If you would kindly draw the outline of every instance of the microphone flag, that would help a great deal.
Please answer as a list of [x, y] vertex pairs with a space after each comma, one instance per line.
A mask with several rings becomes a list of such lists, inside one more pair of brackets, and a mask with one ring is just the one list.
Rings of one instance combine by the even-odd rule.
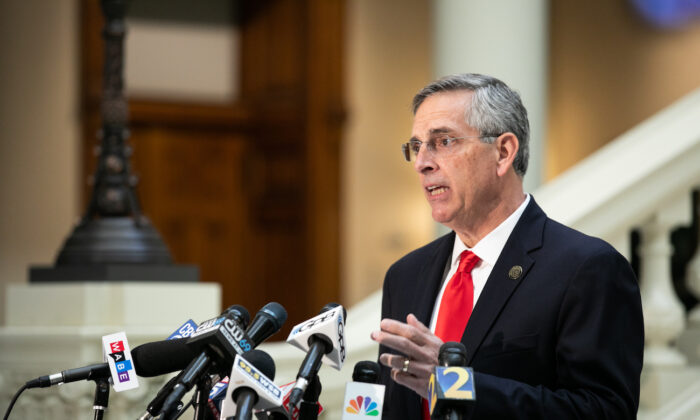
[[380, 384], [373, 384], [361, 382], [348, 382], [346, 385], [345, 398], [343, 406], [343, 411], [342, 420], [381, 419], [383, 409], [385, 386]]
[[110, 370], [113, 382], [113, 387], [116, 392], [120, 392], [131, 389], [137, 388], [139, 385], [125, 331], [112, 334], [108, 335], [102, 337], [104, 359], [109, 365]]
[[322, 358], [323, 362], [338, 370], [342, 369], [346, 356], [346, 351], [344, 337], [344, 333], [345, 321], [343, 315], [345, 309], [339, 305], [332, 309], [324, 312], [295, 326], [290, 333], [286, 341], [305, 352], [310, 349], [309, 338], [313, 335], [319, 335], [329, 338], [332, 349], [328, 354], [324, 354]]
[[461, 406], [473, 401], [476, 399], [473, 375], [473, 369], [468, 367], [458, 366], [436, 366], [430, 378], [428, 389], [428, 400], [430, 404], [431, 419], [436, 414], [440, 414], [446, 406]]
[[168, 337], [167, 340], [175, 339], [184, 338], [190, 337], [196, 330], [198, 326], [191, 318], [181, 326]]
[[282, 392], [270, 379], [251, 363], [246, 360], [244, 356], [236, 355], [231, 372], [229, 376], [229, 382], [224, 403], [221, 408], [221, 418], [228, 418], [232, 416], [236, 413], [237, 406], [235, 401], [232, 396], [238, 387], [246, 387], [251, 389], [257, 394], [258, 399], [255, 405], [255, 410], [265, 410], [274, 408], [282, 405]]

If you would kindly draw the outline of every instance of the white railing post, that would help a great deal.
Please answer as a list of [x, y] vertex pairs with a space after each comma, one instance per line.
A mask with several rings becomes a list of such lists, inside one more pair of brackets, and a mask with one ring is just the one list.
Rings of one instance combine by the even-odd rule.
[[[700, 246], [698, 246], [694, 255], [686, 267], [686, 284], [695, 297], [700, 300]], [[688, 323], [696, 327], [700, 327], [700, 304], [697, 304], [690, 312], [688, 319]], [[700, 231], [694, 233], [698, 236], [699, 243], [700, 241]]]
[[[689, 364], [700, 365], [700, 304], [696, 304], [689, 312], [687, 320], [688, 326], [678, 339], [678, 347], [688, 359]], [[686, 267], [686, 272], [685, 283], [689, 291], [698, 299], [700, 299], [700, 248], [699, 246], [694, 255], [688, 263]], [[700, 232], [695, 233], [700, 235]]]
[[673, 288], [671, 273], [671, 262], [672, 246], [670, 240], [671, 230], [678, 225], [690, 223], [690, 194], [687, 192], [676, 199], [667, 202], [645, 223], [641, 226], [641, 241], [639, 252], [641, 261], [640, 274], [640, 284], [644, 318], [646, 343], [644, 361], [647, 366], [680, 366], [686, 364], [686, 359], [675, 345], [675, 341], [685, 328], [685, 311]]
[[[686, 274], [686, 283], [693, 294], [696, 298], [700, 299], [700, 245], [695, 254], [688, 264]], [[700, 303], [691, 310], [689, 317], [689, 322], [700, 325]]]

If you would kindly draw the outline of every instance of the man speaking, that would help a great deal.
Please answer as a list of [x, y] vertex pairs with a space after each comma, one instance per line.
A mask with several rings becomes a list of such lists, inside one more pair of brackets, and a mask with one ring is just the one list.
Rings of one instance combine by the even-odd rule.
[[440, 79], [423, 88], [413, 99], [414, 120], [411, 139], [403, 147], [404, 156], [418, 173], [423, 192], [431, 207], [433, 219], [454, 231], [396, 261], [389, 269], [384, 280], [381, 329], [372, 333], [372, 338], [380, 344], [383, 383], [387, 386], [383, 419], [418, 420], [428, 418], [426, 401], [429, 376], [438, 360], [438, 351], [442, 342], [459, 341], [467, 348], [467, 364], [473, 368], [476, 399], [464, 418], [493, 419], [634, 419], [637, 413], [644, 343], [641, 301], [637, 281], [627, 261], [611, 245], [561, 225], [548, 218], [532, 197], [523, 191], [522, 180], [528, 165], [529, 122], [519, 95], [497, 78], [476, 74], [460, 74]]

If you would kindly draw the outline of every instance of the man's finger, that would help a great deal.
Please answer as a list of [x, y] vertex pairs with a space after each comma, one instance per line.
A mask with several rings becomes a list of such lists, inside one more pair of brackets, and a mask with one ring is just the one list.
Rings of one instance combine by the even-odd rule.
[[[432, 360], [432, 353], [420, 345], [406, 337], [394, 334], [385, 331], [381, 331], [374, 334], [373, 338], [380, 344], [402, 353], [413, 359], [424, 360]], [[435, 361], [437, 364], [437, 359]]]
[[428, 381], [423, 378], [419, 378], [413, 375], [396, 370], [392, 370], [391, 375], [395, 382], [407, 387], [420, 395], [424, 398], [427, 398], [427, 389]]
[[[430, 337], [432, 334], [428, 328], [421, 329], [409, 324], [390, 319], [385, 319], [381, 321], [380, 326], [381, 330], [392, 334], [407, 338], [407, 339], [420, 346], [424, 345], [431, 341]], [[420, 323], [417, 319], [416, 322]]]
[[432, 333], [428, 327], [424, 325], [421, 321], [417, 319], [413, 313], [407, 315], [407, 324], [412, 326], [416, 328], [420, 331], [426, 333]]
[[379, 358], [380, 363], [395, 370], [396, 370], [413, 375], [417, 377], [427, 379], [431, 374], [434, 365], [415, 360], [412, 360], [403, 356], [384, 353]]
[[403, 356], [392, 354], [384, 353], [381, 354], [379, 359], [382, 364], [393, 369], [397, 369], [399, 370], [403, 369], [406, 360], [411, 360]]

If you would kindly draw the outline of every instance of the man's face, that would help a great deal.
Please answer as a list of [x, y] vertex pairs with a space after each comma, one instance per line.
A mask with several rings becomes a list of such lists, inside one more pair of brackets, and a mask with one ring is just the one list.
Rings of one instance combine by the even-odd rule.
[[[428, 151], [426, 145], [422, 145], [414, 163], [414, 168], [419, 174], [424, 193], [431, 207], [434, 220], [458, 232], [462, 230], [472, 230], [486, 219], [498, 201], [498, 177], [497, 172], [498, 153], [496, 147], [477, 138], [457, 140], [447, 154], [435, 154]], [[427, 97], [416, 112], [411, 137], [423, 142], [446, 137], [475, 137], [481, 134], [467, 124], [464, 117], [465, 108], [470, 104], [472, 93], [463, 89], [462, 91], [442, 92]]]

